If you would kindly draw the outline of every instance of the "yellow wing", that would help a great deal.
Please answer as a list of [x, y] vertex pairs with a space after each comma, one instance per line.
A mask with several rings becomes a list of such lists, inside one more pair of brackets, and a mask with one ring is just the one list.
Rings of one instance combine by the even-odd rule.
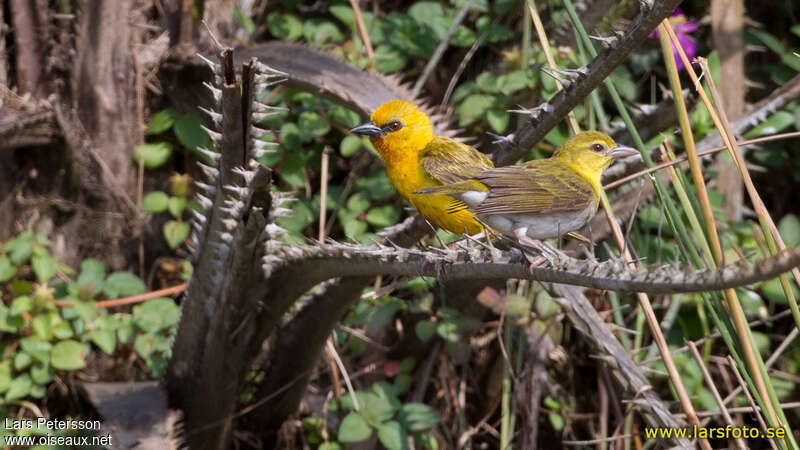
[[494, 167], [491, 161], [487, 156], [470, 146], [451, 139], [437, 136], [419, 153], [425, 172], [443, 184], [448, 184], [466, 180], [475, 177], [481, 172]]
[[[472, 147], [449, 138], [436, 136], [420, 153], [423, 169], [431, 177], [442, 184], [449, 184], [467, 180], [475, 177], [483, 171], [494, 167], [490, 159], [484, 154]], [[467, 209], [467, 205], [459, 200], [454, 199], [447, 204], [446, 210], [447, 214], [454, 214]]]
[[509, 166], [486, 170], [474, 178], [487, 186], [489, 191], [487, 198], [474, 208], [473, 212], [479, 215], [514, 213], [518, 214], [569, 211], [580, 211], [598, 200], [589, 181], [573, 170], [559, 162], [548, 160], [539, 160], [522, 165]]

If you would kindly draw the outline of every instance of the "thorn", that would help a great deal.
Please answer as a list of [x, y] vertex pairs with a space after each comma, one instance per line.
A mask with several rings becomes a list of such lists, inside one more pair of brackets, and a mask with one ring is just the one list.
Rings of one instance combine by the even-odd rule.
[[255, 69], [263, 76], [282, 77], [287, 77], [288, 79], [288, 74], [273, 68], [259, 61], [256, 61]]
[[215, 182], [220, 172], [215, 168], [202, 163], [199, 160], [197, 164], [207, 177], [209, 181]]
[[270, 223], [265, 226], [265, 231], [269, 236], [274, 237], [280, 236], [286, 234], [286, 230], [283, 228], [273, 223]]
[[223, 190], [233, 195], [237, 196], [241, 199], [246, 197], [249, 192], [249, 188], [233, 185], [223, 185]]
[[234, 219], [228, 218], [227, 219], [223, 219], [221, 220], [226, 229], [226, 230], [231, 231], [235, 230], [238, 224], [238, 221]]
[[508, 112], [528, 115], [534, 118], [538, 117], [542, 113], [549, 113], [554, 110], [553, 106], [548, 103], [544, 103], [540, 105], [533, 108], [526, 108], [520, 105], [517, 105], [519, 109], [513, 110], [508, 110]]
[[259, 139], [252, 139], [252, 145], [259, 150], [265, 150], [269, 147], [277, 147], [278, 143], [274, 142], [266, 141]]
[[208, 211], [211, 207], [213, 203], [211, 199], [197, 192], [196, 197], [201, 206], [204, 211]]
[[222, 155], [207, 148], [198, 146], [200, 147], [197, 147], [197, 151], [198, 151], [209, 159], [215, 163], [217, 163]]
[[254, 148], [252, 154], [253, 152], [253, 156], [257, 159], [260, 159], [262, 156], [275, 153], [275, 150], [269, 150]]
[[274, 85], [281, 83], [286, 81], [287, 77], [281, 77], [273, 75], [268, 75], [256, 73], [254, 77], [254, 81], [258, 86], [262, 90]]
[[194, 185], [206, 195], [210, 197], [216, 194], [216, 187], [209, 184], [204, 183], [197, 180], [194, 180]]
[[220, 124], [222, 120], [222, 114], [216, 112], [212, 110], [204, 108], [205, 107], [198, 107], [198, 109], [199, 109], [208, 115], [216, 125]]
[[220, 142], [222, 138], [222, 134], [212, 130], [208, 128], [203, 125], [201, 125], [201, 127], [215, 143]]
[[495, 134], [490, 132], [485, 133], [494, 139], [490, 142], [493, 144], [501, 144], [499, 143], [510, 145], [513, 141], [514, 133], [511, 133], [507, 136]]
[[288, 112], [290, 109], [283, 107], [278, 107], [269, 105], [256, 100], [252, 106], [253, 111], [261, 113], [267, 113], [272, 112], [273, 114], [277, 114], [280, 112]]
[[232, 172], [242, 176], [246, 184], [246, 185], [250, 185], [255, 176], [255, 171], [246, 170], [246, 169], [240, 167], [236, 167], [232, 169]]
[[276, 115], [276, 113], [274, 112], [252, 112], [251, 115], [253, 122], [259, 123], [261, 122], [268, 117]]
[[196, 56], [197, 56], [202, 60], [210, 67], [213, 72], [217, 73], [219, 70], [219, 65], [216, 63], [207, 58], [203, 55], [201, 53], [197, 53]]
[[291, 209], [276, 207], [278, 208], [273, 208], [270, 214], [271, 217], [277, 219], [277, 218], [290, 217], [292, 213]]
[[227, 232], [220, 232], [219, 234], [219, 238], [224, 242], [228, 244], [230, 244], [231, 243], [233, 239], [233, 235]]
[[196, 223], [203, 224], [205, 224], [207, 220], [206, 216], [199, 212], [193, 209], [192, 208], [191, 213]]
[[197, 221], [193, 221], [191, 225], [194, 230], [196, 234], [202, 233], [204, 226], [204, 224]]
[[217, 88], [211, 84], [207, 82], [203, 82], [203, 85], [207, 88], [208, 88], [212, 95], [216, 103], [220, 103], [222, 95], [222, 90]]

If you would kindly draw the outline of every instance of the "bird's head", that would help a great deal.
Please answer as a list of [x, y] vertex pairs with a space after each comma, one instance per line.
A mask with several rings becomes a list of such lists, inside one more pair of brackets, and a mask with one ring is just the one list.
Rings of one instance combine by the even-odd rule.
[[434, 137], [433, 128], [427, 115], [412, 104], [403, 100], [390, 100], [379, 107], [371, 116], [371, 120], [351, 129], [350, 133], [369, 136], [372, 143], [377, 148], [384, 158], [408, 152], [417, 152], [424, 148]]
[[569, 138], [562, 146], [557, 149], [553, 156], [559, 159], [585, 174], [598, 179], [604, 170], [616, 160], [630, 156], [639, 155], [639, 151], [634, 148], [623, 146], [617, 146], [612, 138], [600, 132], [594, 131], [586, 131]]

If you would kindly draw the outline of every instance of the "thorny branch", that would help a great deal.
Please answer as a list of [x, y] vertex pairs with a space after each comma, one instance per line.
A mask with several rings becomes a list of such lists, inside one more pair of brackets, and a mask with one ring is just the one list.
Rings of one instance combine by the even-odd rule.
[[628, 55], [644, 41], [657, 24], [671, 13], [681, 0], [654, 0], [650, 9], [644, 9], [644, 1], [642, 12], [637, 19], [632, 22], [622, 36], [612, 40], [608, 48], [594, 59], [589, 65], [582, 69], [573, 81], [541, 108], [539, 113], [533, 113], [530, 120], [514, 133], [499, 142], [493, 156], [494, 163], [499, 166], [513, 164], [533, 145], [540, 140], [554, 127], [579, 103], [607, 77]]
[[773, 278], [800, 264], [800, 248], [783, 251], [771, 257], [759, 260], [752, 265], [744, 260], [716, 269], [680, 269], [671, 265], [630, 269], [622, 259], [603, 261], [573, 258], [554, 249], [550, 257], [551, 267], [532, 267], [521, 261], [521, 253], [512, 251], [492, 256], [488, 251], [475, 247], [458, 250], [428, 248], [426, 251], [379, 245], [365, 246], [332, 243], [290, 247], [272, 239], [267, 244], [264, 269], [268, 278], [277, 272], [294, 272], [292, 278], [305, 279], [307, 283], [315, 284], [337, 276], [370, 276], [382, 274], [409, 276], [433, 276], [441, 280], [514, 278], [567, 284], [601, 289], [659, 294], [716, 290], [737, 287]]

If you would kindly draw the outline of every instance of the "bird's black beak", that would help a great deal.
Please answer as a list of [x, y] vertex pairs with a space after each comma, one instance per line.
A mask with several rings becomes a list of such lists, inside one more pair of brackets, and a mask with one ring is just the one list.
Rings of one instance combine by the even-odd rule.
[[374, 121], [368, 121], [353, 128], [349, 130], [350, 133], [359, 135], [363, 135], [373, 137], [380, 137], [385, 134], [383, 130], [379, 127], [378, 127]]
[[636, 155], [640, 156], [640, 152], [635, 148], [624, 146], [620, 146], [613, 148], [608, 151], [607, 156], [615, 160], [617, 160], [628, 157]]

